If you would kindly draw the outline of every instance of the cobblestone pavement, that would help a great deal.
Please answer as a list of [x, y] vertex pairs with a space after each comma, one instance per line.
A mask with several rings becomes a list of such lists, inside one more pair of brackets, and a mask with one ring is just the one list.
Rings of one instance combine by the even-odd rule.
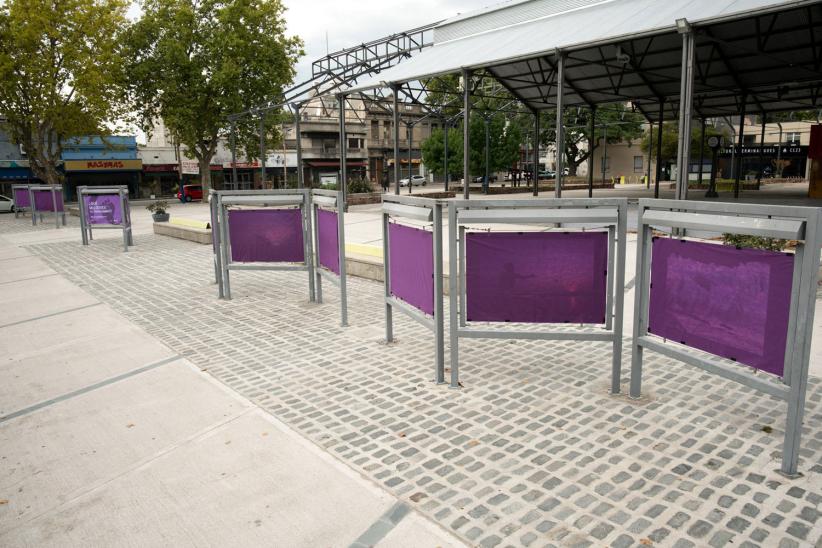
[[232, 275], [233, 301], [218, 301], [209, 247], [146, 234], [129, 253], [122, 253], [117, 240], [102, 240], [84, 249], [77, 243], [52, 243], [29, 247], [63, 275], [107, 303], [227, 385], [276, 416], [356, 470], [388, 489], [472, 544], [527, 546], [820, 546], [822, 534], [822, 381], [810, 379], [800, 468], [806, 476], [793, 482], [778, 475], [785, 405], [746, 388], [647, 352], [644, 402], [607, 395], [610, 361], [608, 343], [466, 340], [461, 343], [461, 391], [433, 384], [432, 335], [424, 328], [398, 315], [395, 329], [397, 344], [383, 344], [382, 285], [353, 277], [349, 284], [351, 328], [338, 327], [337, 289], [326, 287], [324, 305], [308, 304], [306, 275], [284, 272], [237, 272]]

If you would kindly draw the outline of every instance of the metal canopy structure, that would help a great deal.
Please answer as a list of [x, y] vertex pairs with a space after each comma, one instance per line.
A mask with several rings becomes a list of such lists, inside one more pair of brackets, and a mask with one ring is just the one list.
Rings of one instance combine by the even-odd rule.
[[[602, 103], [633, 102], [650, 121], [676, 118], [682, 89], [683, 36], [693, 35], [693, 109], [697, 117], [725, 116], [743, 111], [759, 113], [817, 107], [822, 89], [822, 4], [815, 0], [703, 0], [660, 2], [653, 0], [607, 0], [574, 7], [538, 18], [479, 32], [439, 42], [400, 64], [348, 90], [358, 91], [467, 70], [484, 69], [527, 106], [536, 111], [557, 106], [558, 63], [563, 59], [564, 106], [591, 106]], [[454, 25], [447, 20], [441, 26]]]

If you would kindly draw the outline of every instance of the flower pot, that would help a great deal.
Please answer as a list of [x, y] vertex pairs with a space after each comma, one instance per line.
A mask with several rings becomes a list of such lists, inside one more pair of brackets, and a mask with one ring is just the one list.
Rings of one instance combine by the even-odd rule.
[[156, 222], [168, 222], [170, 217], [170, 213], [155, 213], [151, 215], [155, 223]]

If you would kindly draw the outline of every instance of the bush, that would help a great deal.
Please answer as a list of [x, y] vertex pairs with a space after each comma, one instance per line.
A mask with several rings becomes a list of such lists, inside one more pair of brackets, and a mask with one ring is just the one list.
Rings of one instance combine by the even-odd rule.
[[[348, 181], [347, 186], [347, 190], [348, 194], [365, 193], [370, 193], [374, 191], [370, 182], [365, 180], [358, 179]], [[338, 184], [333, 184], [321, 185], [315, 188], [321, 188], [327, 190], [338, 190]]]
[[158, 200], [146, 206], [146, 209], [153, 214], [165, 214], [168, 209], [168, 205], [167, 201], [162, 200]]
[[789, 242], [786, 240], [767, 237], [749, 236], [726, 233], [722, 236], [724, 245], [736, 246], [734, 247], [760, 249], [772, 251], [783, 251]]

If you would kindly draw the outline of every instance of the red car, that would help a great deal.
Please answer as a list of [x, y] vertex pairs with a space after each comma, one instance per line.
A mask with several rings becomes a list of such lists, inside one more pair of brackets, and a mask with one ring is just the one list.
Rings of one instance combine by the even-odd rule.
[[202, 185], [184, 185], [182, 194], [178, 191], [176, 197], [182, 202], [190, 202], [193, 200], [202, 200], [203, 196]]

